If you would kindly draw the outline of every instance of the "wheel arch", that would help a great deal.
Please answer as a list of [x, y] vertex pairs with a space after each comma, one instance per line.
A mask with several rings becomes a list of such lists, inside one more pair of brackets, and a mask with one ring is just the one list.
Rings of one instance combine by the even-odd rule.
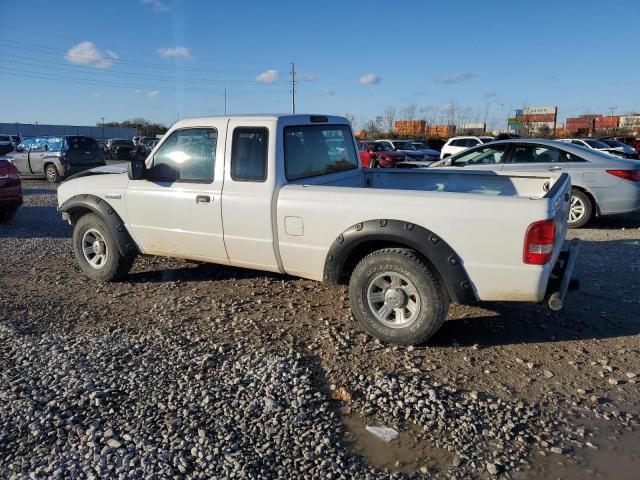
[[124, 256], [132, 256], [141, 252], [127, 230], [124, 222], [112, 206], [103, 199], [94, 195], [86, 194], [82, 194], [71, 197], [67, 200], [59, 207], [59, 211], [63, 212], [72, 225], [75, 224], [80, 217], [88, 213], [95, 213], [101, 217], [107, 224], [112, 231], [119, 251]]
[[323, 274], [324, 282], [332, 284], [345, 284], [356, 264], [367, 255], [379, 249], [397, 247], [414, 249], [428, 262], [445, 286], [452, 301], [459, 304], [473, 303], [478, 300], [477, 296], [462, 261], [450, 245], [435, 233], [421, 226], [399, 220], [377, 219], [355, 224], [344, 231], [334, 240], [326, 256]]

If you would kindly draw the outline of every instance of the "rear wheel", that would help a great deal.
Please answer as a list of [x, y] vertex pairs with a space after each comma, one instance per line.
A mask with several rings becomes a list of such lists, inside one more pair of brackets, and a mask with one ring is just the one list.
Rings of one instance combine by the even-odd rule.
[[52, 183], [58, 183], [60, 180], [60, 176], [58, 171], [55, 165], [53, 164], [47, 164], [45, 167], [45, 176], [47, 180], [48, 181]]
[[411, 249], [395, 248], [375, 251], [360, 261], [352, 273], [349, 288], [350, 304], [355, 317], [369, 333], [386, 342], [409, 345], [422, 343], [429, 339], [442, 325], [446, 318], [449, 305], [448, 296], [435, 273], [423, 258]]
[[569, 214], [568, 224], [569, 228], [580, 228], [586, 225], [591, 219], [593, 215], [593, 205], [590, 198], [582, 191], [574, 188], [572, 191]]
[[90, 213], [82, 216], [75, 224], [73, 235], [73, 246], [74, 254], [82, 271], [90, 278], [100, 281], [115, 281], [126, 275], [132, 266], [135, 257], [126, 257], [119, 252], [115, 238], [105, 221], [98, 214]]

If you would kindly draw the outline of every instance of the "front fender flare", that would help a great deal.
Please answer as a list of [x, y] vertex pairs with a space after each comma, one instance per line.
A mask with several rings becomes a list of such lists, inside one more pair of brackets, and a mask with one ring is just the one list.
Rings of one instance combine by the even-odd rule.
[[352, 254], [360, 246], [368, 242], [377, 242], [400, 245], [414, 249], [432, 263], [443, 281], [453, 302], [459, 304], [465, 304], [472, 303], [478, 300], [477, 296], [461, 259], [449, 244], [430, 230], [415, 224], [398, 220], [378, 219], [363, 222], [353, 225], [340, 234], [334, 241], [327, 254], [324, 267], [323, 280], [327, 283], [340, 283], [343, 278], [343, 269]]
[[124, 256], [132, 256], [140, 253], [139, 249], [126, 229], [124, 222], [110, 204], [103, 199], [94, 195], [86, 194], [80, 194], [72, 197], [67, 200], [59, 207], [59, 211], [68, 214], [73, 220], [74, 214], [87, 210], [97, 214], [105, 221], [111, 230], [115, 238], [120, 253]]

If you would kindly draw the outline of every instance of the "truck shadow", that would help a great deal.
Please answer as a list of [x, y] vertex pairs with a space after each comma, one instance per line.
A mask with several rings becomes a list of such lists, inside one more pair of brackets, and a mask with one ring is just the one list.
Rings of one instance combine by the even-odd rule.
[[128, 274], [123, 281], [129, 283], [145, 283], [149, 282], [154, 283], [184, 281], [191, 282], [225, 280], [234, 280], [261, 278], [288, 280], [293, 278], [274, 273], [206, 263], [193, 263], [186, 261], [187, 265], [168, 266], [167, 268], [134, 272]]
[[563, 311], [553, 312], [543, 305], [498, 302], [479, 304], [479, 306], [494, 313], [489, 315], [461, 317], [468, 314], [467, 307], [453, 307], [450, 311], [450, 318], [428, 344], [432, 346], [471, 346], [476, 344], [480, 347], [527, 343], [541, 343], [593, 339], [603, 339], [636, 335], [640, 334], [640, 239], [601, 241], [584, 241], [582, 247], [575, 274], [581, 281], [580, 291], [568, 293]]

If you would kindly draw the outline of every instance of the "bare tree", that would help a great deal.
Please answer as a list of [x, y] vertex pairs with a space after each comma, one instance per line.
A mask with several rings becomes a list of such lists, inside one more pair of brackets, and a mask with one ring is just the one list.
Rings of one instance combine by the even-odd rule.
[[392, 133], [394, 131], [396, 114], [397, 112], [396, 107], [391, 105], [387, 105], [384, 110], [384, 119], [388, 133]]
[[412, 103], [408, 105], [402, 110], [402, 116], [407, 120], [415, 120], [417, 112], [417, 107], [415, 103]]
[[356, 117], [354, 114], [350, 113], [345, 113], [344, 116], [350, 123], [354, 129], [355, 131], [355, 125]]

